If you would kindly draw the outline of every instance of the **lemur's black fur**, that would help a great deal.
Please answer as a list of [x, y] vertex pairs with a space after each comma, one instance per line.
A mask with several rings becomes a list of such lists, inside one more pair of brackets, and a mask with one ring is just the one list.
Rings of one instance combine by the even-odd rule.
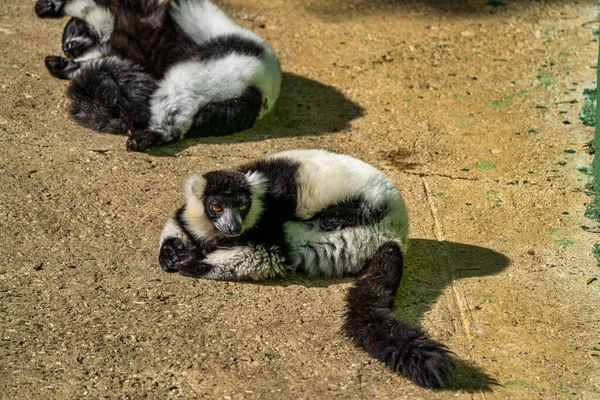
[[124, 133], [145, 129], [150, 118], [149, 100], [152, 93], [156, 90], [157, 84], [156, 80], [144, 72], [142, 68], [127, 61], [112, 57], [103, 59], [90, 61], [89, 68], [93, 69], [94, 73], [81, 74], [72, 80], [67, 92], [68, 96], [72, 99], [71, 112], [73, 120], [83, 126], [99, 131], [111, 133]]
[[420, 386], [436, 388], [443, 387], [452, 364], [447, 355], [448, 351], [446, 347], [438, 342], [429, 338], [422, 330], [400, 319], [393, 313], [394, 301], [402, 277], [403, 257], [397, 243], [389, 242], [382, 245], [366, 265], [363, 273], [349, 290], [346, 300], [347, 308], [344, 318], [343, 330], [358, 346], [363, 348], [373, 357], [382, 361], [390, 368], [408, 377]]

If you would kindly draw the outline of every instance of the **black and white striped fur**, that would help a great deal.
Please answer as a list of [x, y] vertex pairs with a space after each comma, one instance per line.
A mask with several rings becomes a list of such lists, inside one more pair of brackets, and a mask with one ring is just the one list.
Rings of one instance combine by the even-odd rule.
[[[40, 17], [72, 16], [64, 31], [62, 47], [68, 58], [48, 56], [45, 64], [53, 76], [72, 80], [68, 92], [73, 102], [72, 115], [76, 122], [96, 130], [130, 135], [127, 141], [128, 150], [140, 151], [150, 146], [177, 141], [186, 136], [226, 135], [246, 129], [273, 109], [279, 95], [281, 80], [280, 64], [272, 48], [259, 36], [231, 20], [225, 13], [208, 0], [37, 0], [36, 11]], [[147, 116], [147, 122], [140, 127], [140, 121]]]
[[401, 195], [389, 179], [375, 168], [355, 158], [320, 150], [294, 150], [273, 155], [250, 163], [233, 170], [223, 170], [190, 176], [184, 186], [185, 204], [168, 221], [161, 234], [159, 246], [159, 263], [164, 270], [198, 278], [229, 280], [261, 280], [301, 272], [313, 276], [336, 277], [350, 275], [360, 276], [348, 295], [344, 327], [345, 334], [372, 355], [422, 386], [439, 387], [444, 385], [451, 364], [444, 346], [428, 337], [419, 329], [396, 317], [392, 311], [395, 296], [401, 279], [408, 232], [408, 217]]

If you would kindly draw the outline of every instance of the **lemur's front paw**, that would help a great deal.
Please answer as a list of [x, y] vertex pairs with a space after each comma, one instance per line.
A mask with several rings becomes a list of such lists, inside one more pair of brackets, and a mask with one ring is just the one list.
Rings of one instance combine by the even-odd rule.
[[149, 147], [153, 145], [160, 144], [162, 141], [162, 135], [158, 132], [150, 130], [145, 130], [143, 131], [137, 131], [132, 133], [128, 138], [126, 143], [126, 147], [128, 151], [142, 151]]
[[52, 76], [62, 79], [69, 79], [72, 73], [77, 70], [81, 66], [76, 61], [58, 56], [47, 56], [45, 59], [45, 64], [48, 70]]
[[37, 0], [35, 6], [35, 11], [38, 17], [43, 18], [58, 18], [64, 16], [64, 2], [60, 0]]
[[206, 262], [199, 260], [194, 256], [193, 251], [186, 247], [182, 240], [178, 238], [171, 238], [163, 241], [159, 254], [159, 263], [162, 269], [167, 272], [178, 272], [182, 275], [190, 277], [199, 278], [205, 277], [214, 267]]
[[185, 245], [181, 239], [177, 238], [171, 238], [163, 241], [159, 254], [159, 263], [162, 269], [167, 272], [174, 272], [179, 271], [181, 264], [192, 259], [193, 257], [189, 249]]

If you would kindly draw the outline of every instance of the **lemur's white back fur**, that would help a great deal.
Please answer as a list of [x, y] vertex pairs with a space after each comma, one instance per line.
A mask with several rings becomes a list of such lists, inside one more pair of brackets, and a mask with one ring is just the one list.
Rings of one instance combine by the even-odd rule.
[[216, 37], [232, 34], [235, 34], [255, 42], [264, 49], [264, 53], [259, 62], [254, 57], [238, 58], [229, 58], [225, 63], [209, 67], [217, 80], [221, 82], [224, 89], [238, 92], [235, 82], [227, 82], [229, 76], [235, 76], [229, 72], [236, 67], [238, 74], [241, 68], [245, 71], [241, 80], [246, 82], [246, 86], [255, 86], [259, 88], [266, 99], [265, 107], [261, 111], [259, 118], [271, 111], [279, 95], [281, 82], [279, 61], [272, 48], [263, 38], [232, 20], [221, 10], [208, 0], [189, 0], [181, 2], [179, 6], [175, 2], [171, 3], [171, 13], [175, 21], [189, 37], [199, 44]]
[[389, 209], [383, 222], [390, 225], [406, 249], [408, 234], [408, 217], [403, 199], [394, 185], [387, 177], [374, 167], [358, 159], [342, 154], [336, 154], [323, 150], [293, 150], [274, 154], [271, 158], [289, 158], [300, 162], [298, 182], [299, 189], [296, 216], [301, 219], [309, 219], [317, 212], [341, 200], [354, 198], [361, 196], [375, 208], [379, 208], [384, 205]]

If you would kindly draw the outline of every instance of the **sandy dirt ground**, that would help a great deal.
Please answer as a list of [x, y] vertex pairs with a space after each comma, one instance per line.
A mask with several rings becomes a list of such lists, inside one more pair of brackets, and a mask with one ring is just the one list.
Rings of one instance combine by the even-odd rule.
[[[366, 399], [531, 398], [600, 399], [600, 282], [589, 279], [600, 275], [591, 247], [598, 238], [598, 224], [585, 217], [591, 158], [585, 147], [593, 132], [578, 120], [583, 88], [592, 87], [598, 42], [594, 41], [595, 1], [307, 0], [223, 0], [218, 3], [237, 20], [264, 36], [279, 53], [285, 73], [282, 95], [276, 111], [248, 131], [228, 137], [191, 140], [142, 154], [125, 152], [125, 138], [86, 130], [69, 121], [66, 82], [50, 78], [43, 65], [44, 56], [57, 53], [64, 20], [36, 20], [33, 0], [2, 0], [0, 19], [0, 399], [156, 398], [273, 399]], [[397, 314], [419, 325], [455, 352], [456, 366], [449, 389], [434, 392], [415, 386], [350, 344], [339, 332], [349, 279], [330, 281], [297, 277], [258, 284], [196, 280], [162, 272], [157, 263], [157, 238], [165, 220], [182, 202], [180, 187], [187, 174], [232, 166], [272, 152], [294, 148], [325, 148], [359, 157], [385, 171], [404, 193], [411, 217], [411, 248], [396, 308]]]

